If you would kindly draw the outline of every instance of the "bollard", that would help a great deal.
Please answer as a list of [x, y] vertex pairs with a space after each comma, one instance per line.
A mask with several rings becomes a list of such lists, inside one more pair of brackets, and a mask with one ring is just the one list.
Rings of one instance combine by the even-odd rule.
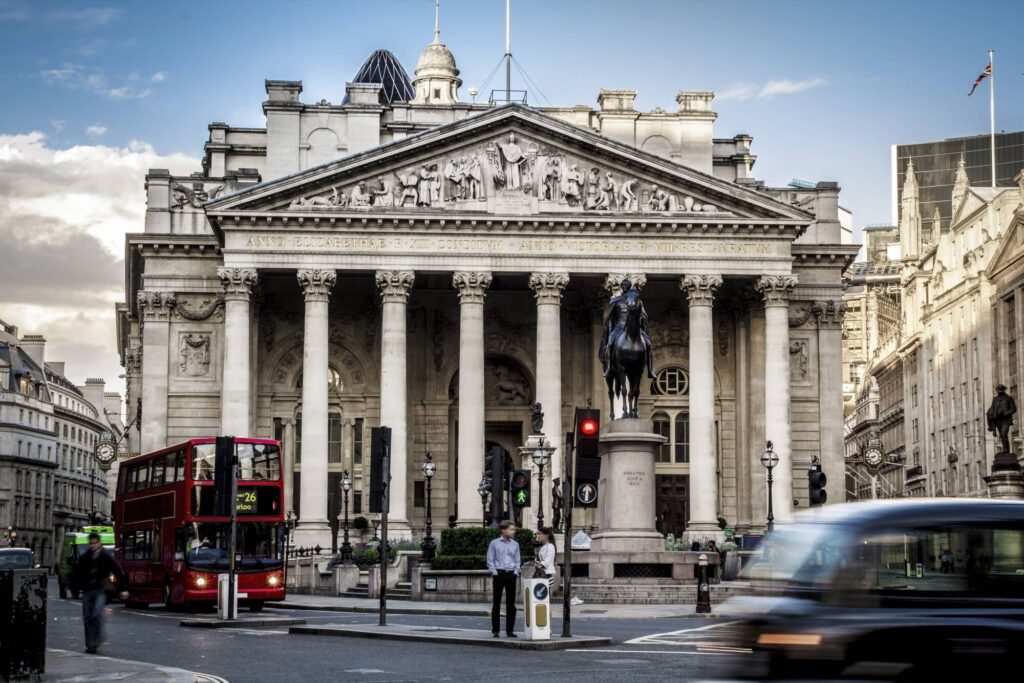
[[34, 678], [45, 671], [47, 576], [44, 569], [0, 570], [0, 681], [18, 680]]
[[702, 553], [699, 557], [698, 562], [698, 577], [696, 607], [696, 613], [701, 614], [711, 614], [711, 605], [710, 590], [708, 574], [708, 559], [707, 555]]

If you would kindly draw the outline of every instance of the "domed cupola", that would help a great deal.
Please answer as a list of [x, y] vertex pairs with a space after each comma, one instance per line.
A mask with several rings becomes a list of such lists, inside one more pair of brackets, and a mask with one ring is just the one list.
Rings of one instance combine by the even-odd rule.
[[412, 104], [446, 105], [458, 102], [458, 88], [462, 85], [454, 57], [445, 45], [440, 40], [439, 17], [436, 10], [435, 19], [434, 40], [425, 49], [418, 60], [413, 81], [415, 93]]

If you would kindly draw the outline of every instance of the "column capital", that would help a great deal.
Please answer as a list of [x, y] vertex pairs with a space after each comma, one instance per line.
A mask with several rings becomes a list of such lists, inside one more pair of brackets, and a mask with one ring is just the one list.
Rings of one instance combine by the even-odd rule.
[[816, 316], [819, 329], [841, 329], [847, 308], [846, 302], [833, 300], [815, 301], [811, 307], [811, 312]]
[[228, 267], [218, 267], [217, 274], [225, 291], [225, 300], [249, 301], [258, 275], [256, 269], [252, 268]]
[[299, 269], [297, 273], [298, 282], [303, 291], [305, 302], [321, 301], [319, 302], [328, 302], [331, 290], [336, 282], [336, 271], [332, 269]]
[[760, 277], [755, 284], [755, 288], [763, 297], [765, 307], [781, 306], [787, 307], [789, 295], [798, 282], [797, 276], [790, 274], [773, 276], [765, 275]]
[[406, 303], [410, 290], [414, 283], [415, 275], [414, 271], [375, 271], [375, 282], [380, 291], [382, 303]]
[[719, 275], [688, 275], [682, 277], [680, 281], [680, 289], [686, 293], [691, 307], [696, 306], [712, 306], [715, 292], [721, 285], [724, 279]]
[[472, 303], [483, 303], [486, 293], [493, 279], [491, 273], [487, 272], [458, 271], [453, 274], [452, 282], [454, 287], [458, 292], [459, 299], [461, 304]]
[[615, 273], [609, 273], [606, 277], [604, 283], [605, 288], [613, 297], [621, 295], [621, 284], [624, 279], [629, 279], [633, 289], [642, 290], [646, 284], [646, 273], [631, 273], [617, 272]]
[[171, 292], [148, 290], [138, 291], [137, 300], [139, 314], [143, 322], [148, 321], [168, 321], [171, 312], [176, 304], [175, 295]]
[[569, 281], [569, 274], [562, 272], [532, 272], [528, 280], [529, 287], [533, 290], [538, 304], [560, 304], [563, 292]]

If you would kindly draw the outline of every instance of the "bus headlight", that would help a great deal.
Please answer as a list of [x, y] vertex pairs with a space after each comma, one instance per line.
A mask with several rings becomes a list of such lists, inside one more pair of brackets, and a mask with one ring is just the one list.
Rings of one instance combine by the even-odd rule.
[[268, 578], [267, 582], [270, 587], [277, 587], [280, 583], [280, 576], [276, 574], [271, 574]]
[[197, 588], [205, 588], [207, 584], [207, 578], [200, 576], [195, 579], [195, 584]]

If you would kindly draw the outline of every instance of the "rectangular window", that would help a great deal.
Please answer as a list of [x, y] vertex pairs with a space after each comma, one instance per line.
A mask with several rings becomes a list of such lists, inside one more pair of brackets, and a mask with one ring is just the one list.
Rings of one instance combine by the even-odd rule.
[[353, 433], [353, 464], [361, 464], [363, 456], [363, 426], [364, 422], [363, 418], [356, 418], [354, 422]]
[[660, 436], [664, 437], [665, 442], [657, 447], [656, 454], [656, 462], [665, 463], [671, 462], [672, 445], [671, 442], [671, 425], [667, 414], [659, 412], [654, 414], [653, 419], [654, 432]]
[[676, 463], [689, 463], [689, 426], [687, 413], [678, 413], [675, 418], [675, 427], [674, 458]]
[[328, 463], [342, 463], [342, 422], [341, 415], [336, 413], [330, 413], [328, 423]]
[[295, 425], [295, 440], [294, 463], [301, 463], [302, 441], [302, 417], [300, 416], [296, 418]]

